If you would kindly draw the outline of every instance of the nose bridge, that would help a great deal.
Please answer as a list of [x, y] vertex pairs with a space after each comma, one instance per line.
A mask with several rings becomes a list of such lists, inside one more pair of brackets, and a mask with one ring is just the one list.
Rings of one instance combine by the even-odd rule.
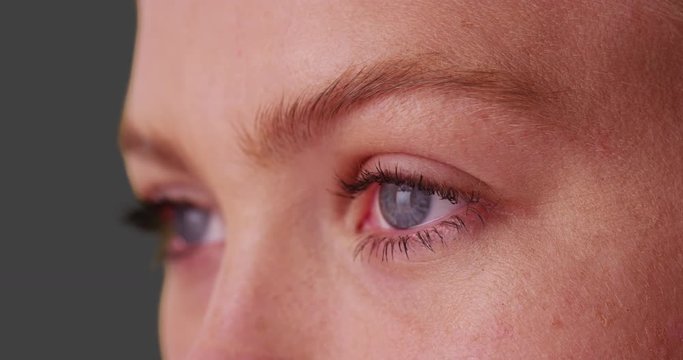
[[245, 216], [239, 224], [233, 227], [225, 248], [221, 265], [201, 329], [195, 342], [193, 358], [207, 358], [220, 353], [223, 359], [226, 355], [241, 358], [263, 357], [270, 358], [275, 355], [299, 358], [305, 358], [306, 349], [302, 344], [315, 344], [314, 338], [322, 334], [322, 319], [318, 317], [327, 300], [324, 252], [320, 251], [315, 219], [309, 217], [295, 218], [296, 210], [272, 207], [256, 216]]

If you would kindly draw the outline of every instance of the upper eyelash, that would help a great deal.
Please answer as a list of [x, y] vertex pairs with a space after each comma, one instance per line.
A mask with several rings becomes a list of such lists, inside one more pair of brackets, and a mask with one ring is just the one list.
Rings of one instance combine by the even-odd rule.
[[164, 222], [162, 216], [161, 211], [168, 206], [173, 206], [174, 202], [166, 200], [152, 202], [148, 201], [139, 201], [137, 205], [124, 212], [123, 220], [128, 224], [143, 231], [152, 232], [160, 234], [161, 238], [156, 248], [152, 262], [153, 267], [159, 266], [163, 263], [167, 256], [167, 248], [170, 238], [165, 232], [168, 231], [167, 226]]
[[161, 199], [163, 200], [149, 201], [140, 200], [137, 205], [124, 212], [123, 220], [127, 223], [141, 230], [146, 231], [159, 232], [164, 230], [166, 225], [163, 221], [161, 211], [166, 208], [172, 208], [182, 206], [193, 206], [190, 202]]
[[139, 201], [138, 204], [124, 212], [123, 220], [128, 224], [141, 230], [146, 231], [158, 232], [162, 230], [164, 225], [162, 221], [160, 212], [165, 206], [170, 205], [168, 201], [151, 202]]
[[148, 201], [140, 200], [137, 205], [127, 210], [124, 214], [123, 220], [130, 225], [144, 231], [157, 233], [160, 237], [152, 262], [153, 267], [157, 267], [164, 263], [169, 257], [168, 249], [173, 237], [173, 232], [172, 225], [167, 222], [163, 213], [164, 209], [180, 207], [181, 206], [196, 206], [188, 201], [182, 200], [160, 199], [162, 200]]
[[478, 202], [480, 196], [478, 191], [466, 192], [460, 191], [451, 187], [429, 181], [422, 175], [417, 173], [407, 174], [399, 170], [398, 166], [395, 166], [393, 172], [382, 167], [379, 161], [375, 166], [374, 170], [362, 169], [353, 181], [347, 182], [340, 178], [338, 180], [343, 196], [353, 198], [364, 191], [373, 184], [384, 184], [405, 185], [413, 187], [430, 195], [436, 194], [454, 204], [464, 201], [468, 203]]

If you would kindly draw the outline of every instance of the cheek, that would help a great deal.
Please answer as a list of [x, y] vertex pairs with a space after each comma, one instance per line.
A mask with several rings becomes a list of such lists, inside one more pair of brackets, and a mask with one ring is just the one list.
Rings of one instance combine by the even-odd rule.
[[358, 334], [347, 342], [347, 348], [364, 349], [363, 357], [354, 354], [354, 358], [488, 358], [495, 357], [497, 349], [508, 340], [515, 340], [515, 332], [523, 325], [516, 323], [517, 319], [508, 316], [511, 312], [510, 307], [504, 307], [500, 304], [507, 305], [503, 288], [489, 285], [497, 282], [486, 273], [463, 265], [453, 271], [441, 268], [421, 269], [418, 274], [413, 272], [397, 277], [392, 274], [380, 274], [374, 269], [365, 269], [364, 276], [354, 276], [355, 281], [346, 304], [351, 304], [343, 311], [354, 316], [346, 316], [342, 333]]
[[171, 359], [184, 358], [199, 333], [211, 296], [220, 263], [222, 245], [215, 245], [202, 247], [189, 256], [171, 261], [165, 267], [164, 281], [159, 313], [160, 321], [159, 327], [162, 352], [165, 358]]
[[[524, 349], [514, 346], [515, 342], [525, 341], [524, 336], [535, 335], [531, 334], [520, 335], [520, 328], [528, 327], [529, 322], [534, 320], [524, 319], [525, 323], [520, 323], [519, 319], [509, 316], [509, 310], [488, 308], [477, 300], [462, 298], [459, 293], [450, 298], [449, 291], [442, 290], [431, 293], [423, 293], [424, 298], [441, 299], [427, 302], [401, 299], [388, 306], [378, 306], [375, 298], [371, 304], [363, 304], [362, 321], [351, 324], [345, 333], [358, 334], [349, 344], [349, 348], [363, 349], [363, 358], [393, 358], [474, 359], [497, 358], [505, 348], [507, 354], [523, 358], [531, 353]], [[397, 311], [397, 307], [402, 307], [403, 311]]]
[[[653, 282], [647, 279], [643, 272], [648, 266], [639, 260], [631, 259], [622, 263], [598, 257], [596, 259], [576, 264], [555, 259], [555, 263], [524, 272], [522, 279], [508, 289], [497, 294], [499, 301], [493, 301], [487, 306], [494, 315], [488, 322], [488, 327], [480, 329], [480, 339], [496, 345], [498, 349], [492, 353], [525, 354], [532, 359], [542, 353], [553, 358], [565, 358], [569, 356], [579, 358], [649, 358], [654, 354], [654, 358], [671, 358], [676, 346], [672, 340], [665, 338], [665, 325], [668, 320], [680, 313], [680, 306], [673, 300], [665, 300], [659, 296], [674, 284], [652, 286]], [[663, 298], [674, 299], [674, 295], [667, 295]]]

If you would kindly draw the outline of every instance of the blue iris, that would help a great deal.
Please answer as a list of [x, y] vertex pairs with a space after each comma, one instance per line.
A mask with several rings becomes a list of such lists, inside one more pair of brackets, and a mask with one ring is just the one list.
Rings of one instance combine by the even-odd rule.
[[421, 224], [428, 216], [432, 201], [432, 196], [428, 193], [413, 186], [405, 185], [398, 185], [387, 183], [382, 185], [379, 191], [379, 206], [383, 217], [390, 226], [400, 229], [407, 229]]
[[201, 242], [208, 228], [210, 217], [210, 212], [196, 207], [185, 205], [179, 205], [174, 210], [174, 218], [173, 225], [175, 233], [185, 241], [190, 244], [196, 244]]

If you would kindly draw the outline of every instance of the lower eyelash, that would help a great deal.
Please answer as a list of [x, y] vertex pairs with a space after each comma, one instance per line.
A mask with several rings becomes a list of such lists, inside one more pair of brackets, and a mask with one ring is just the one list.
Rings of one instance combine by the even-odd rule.
[[[445, 228], [454, 230], [458, 233], [467, 229], [466, 223], [460, 215], [454, 215], [428, 228], [404, 235], [390, 236], [369, 235], [361, 239], [354, 250], [354, 259], [359, 258], [363, 259], [363, 253], [367, 252], [368, 258], [375, 257], [384, 261], [394, 260], [395, 254], [397, 250], [405, 255], [406, 259], [410, 260], [409, 253], [413, 245], [419, 245], [434, 253], [433, 244], [438, 242], [445, 246], [446, 236], [443, 232]], [[468, 206], [466, 213], [472, 210], [483, 225], [484, 223], [484, 218], [472, 207]]]

